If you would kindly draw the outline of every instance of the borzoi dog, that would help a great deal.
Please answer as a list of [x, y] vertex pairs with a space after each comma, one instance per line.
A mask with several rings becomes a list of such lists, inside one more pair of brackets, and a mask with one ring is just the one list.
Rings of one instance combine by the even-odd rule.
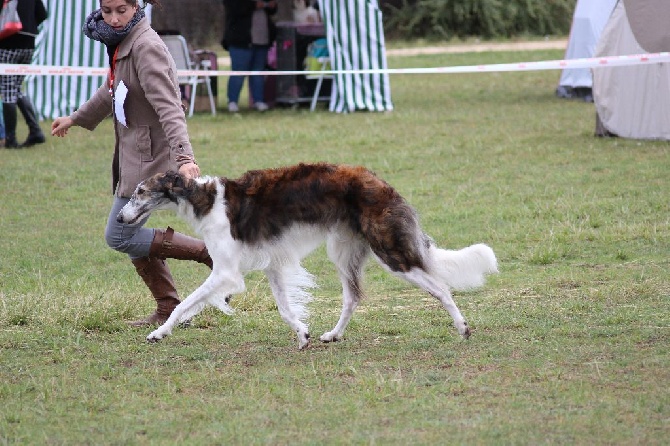
[[213, 261], [213, 270], [204, 283], [176, 307], [167, 321], [147, 336], [148, 341], [157, 341], [170, 334], [174, 326], [193, 317], [209, 304], [230, 315], [233, 311], [228, 302], [229, 296], [245, 291], [244, 274], [252, 270], [262, 270], [267, 276], [281, 317], [297, 335], [300, 350], [309, 345], [306, 304], [312, 298], [307, 289], [314, 286], [313, 277], [301, 266], [300, 261], [325, 241], [329, 259], [335, 264], [343, 289], [343, 305], [339, 320], [333, 329], [319, 337], [323, 343], [340, 340], [353, 313], [363, 296], [361, 288], [362, 272], [366, 260], [370, 254], [389, 272], [421, 288], [439, 300], [451, 316], [460, 335], [469, 338], [470, 328], [451, 297], [450, 288], [465, 289], [482, 286], [485, 274], [497, 273], [497, 260], [491, 248], [483, 244], [476, 244], [457, 251], [441, 249], [421, 230], [416, 212], [390, 185], [365, 168], [319, 163], [247, 172], [238, 179], [204, 177], [196, 179], [186, 179], [178, 173], [157, 174], [138, 185], [130, 200], [117, 216], [118, 221], [132, 224], [158, 209], [173, 209], [203, 237]]

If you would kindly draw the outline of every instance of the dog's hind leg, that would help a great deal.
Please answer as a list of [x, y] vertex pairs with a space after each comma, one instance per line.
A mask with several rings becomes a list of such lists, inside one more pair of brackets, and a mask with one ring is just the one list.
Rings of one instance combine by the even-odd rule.
[[471, 334], [469, 326], [453, 300], [451, 293], [446, 285], [437, 280], [424, 270], [418, 267], [414, 267], [408, 272], [403, 272], [393, 271], [394, 274], [412, 283], [426, 291], [439, 300], [454, 320], [454, 324], [460, 335], [467, 339]]
[[[300, 316], [306, 316], [307, 312], [298, 302], [292, 302], [289, 296], [289, 284], [287, 284], [287, 278], [293, 268], [284, 266], [277, 269], [269, 268], [265, 270], [271, 288], [281, 317], [297, 335], [299, 344], [299, 349], [303, 349], [308, 346], [310, 337], [308, 327], [305, 323], [300, 320]], [[308, 280], [305, 286], [314, 286], [310, 276], [298, 265], [297, 267], [300, 272], [297, 276], [301, 276], [303, 272]], [[293, 286], [291, 292], [307, 294], [302, 289], [301, 285]], [[294, 311], [296, 306], [299, 306], [298, 314]]]
[[[175, 325], [188, 319], [196, 315], [209, 303], [209, 298], [216, 299], [215, 306], [225, 313], [231, 314], [233, 310], [223, 303], [221, 296], [227, 296], [242, 292], [245, 288], [243, 276], [240, 274], [230, 274], [226, 277], [221, 276], [215, 269], [200, 287], [195, 290], [174, 309], [165, 323], [148, 335], [146, 339], [151, 342], [156, 342], [169, 335], [170, 335]], [[227, 306], [229, 311], [225, 311]]]
[[365, 243], [358, 239], [354, 238], [345, 242], [341, 240], [329, 239], [327, 248], [329, 257], [337, 267], [343, 290], [343, 304], [340, 317], [335, 327], [330, 331], [323, 334], [319, 339], [324, 342], [331, 342], [340, 340], [354, 312], [363, 296], [361, 285], [362, 270], [369, 253], [369, 248]]
[[343, 303], [340, 317], [335, 327], [331, 330], [321, 335], [320, 340], [324, 342], [334, 342], [342, 339], [345, 330], [351, 318], [361, 299], [362, 295], [360, 287], [360, 275], [353, 275], [348, 277], [340, 276], [343, 287]]

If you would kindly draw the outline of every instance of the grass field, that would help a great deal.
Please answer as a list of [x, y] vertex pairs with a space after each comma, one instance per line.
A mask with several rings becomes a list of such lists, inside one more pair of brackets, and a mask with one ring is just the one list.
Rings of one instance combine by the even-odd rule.
[[[555, 99], [554, 92], [560, 74], [556, 71], [459, 75], [398, 75], [391, 78], [395, 112], [341, 115], [280, 108], [267, 113], [199, 115], [189, 121], [190, 135], [204, 174], [235, 177], [245, 170], [316, 160], [366, 165], [396, 187], [418, 210], [425, 230], [443, 247], [458, 248], [477, 242], [489, 243], [498, 254], [500, 270], [481, 290], [455, 294], [455, 299], [474, 331], [470, 340], [462, 341], [439, 303], [370, 263], [364, 280], [368, 297], [357, 311], [342, 342], [326, 345], [315, 340], [337, 322], [340, 301], [338, 280], [322, 249], [304, 263], [319, 281], [310, 321], [313, 345], [298, 352], [295, 336], [280, 319], [263, 275], [249, 275], [246, 292], [230, 302], [237, 312], [231, 318], [208, 308], [187, 327], [157, 345], [144, 342], [148, 330], [128, 328], [123, 322], [151, 312], [154, 304], [129, 261], [104, 245], [103, 232], [111, 200], [109, 171], [113, 145], [111, 121], [92, 132], [74, 128], [68, 136], [28, 150], [0, 150], [0, 445], [147, 444], [401, 444], [666, 444], [670, 435], [670, 145], [666, 142], [594, 138], [594, 104]], [[561, 50], [405, 57], [389, 59], [392, 67], [442, 66], [561, 59]], [[170, 262], [181, 293], [185, 296], [203, 281], [208, 272], [199, 265]], [[168, 212], [152, 216], [149, 225], [191, 231]]]

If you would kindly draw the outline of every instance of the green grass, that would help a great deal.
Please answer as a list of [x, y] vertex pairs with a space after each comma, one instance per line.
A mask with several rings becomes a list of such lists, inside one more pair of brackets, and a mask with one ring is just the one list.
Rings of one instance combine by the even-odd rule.
[[[111, 121], [92, 132], [74, 128], [69, 136], [29, 150], [0, 152], [0, 444], [664, 444], [670, 436], [670, 204], [670, 145], [666, 142], [594, 138], [594, 105], [554, 98], [558, 71], [456, 75], [398, 75], [391, 77], [395, 112], [342, 115], [286, 109], [264, 113], [201, 115], [189, 120], [190, 135], [204, 174], [235, 176], [246, 170], [316, 160], [367, 165], [396, 187], [419, 211], [425, 229], [442, 247], [457, 248], [477, 242], [488, 242], [498, 254], [501, 272], [479, 290], [454, 296], [474, 332], [469, 341], [460, 340], [447, 313], [434, 300], [370, 264], [366, 272], [367, 299], [354, 316], [343, 342], [328, 345], [315, 341], [307, 351], [298, 352], [295, 336], [277, 314], [264, 276], [254, 273], [247, 278], [247, 292], [232, 299], [237, 312], [231, 318], [208, 308], [188, 327], [155, 345], [143, 342], [148, 330], [128, 328], [123, 322], [152, 311], [152, 300], [127, 259], [104, 246], [103, 231], [111, 201], [109, 169], [113, 146]], [[338, 317], [341, 289], [322, 249], [304, 263], [320, 282], [309, 325], [314, 339], [332, 327]], [[389, 60], [392, 67], [442, 66], [561, 59], [561, 51], [422, 56]], [[183, 296], [200, 285], [208, 272], [197, 265], [174, 261], [170, 264]], [[153, 215], [149, 225], [191, 231], [170, 212]]]

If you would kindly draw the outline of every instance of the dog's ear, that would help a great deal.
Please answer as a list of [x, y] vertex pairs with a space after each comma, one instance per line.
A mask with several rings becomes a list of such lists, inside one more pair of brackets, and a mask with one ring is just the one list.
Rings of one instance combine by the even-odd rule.
[[186, 180], [183, 175], [177, 172], [171, 170], [162, 175], [162, 187], [164, 192], [166, 196], [170, 198], [171, 200], [176, 201], [176, 197], [182, 194], [184, 189], [186, 185]]

